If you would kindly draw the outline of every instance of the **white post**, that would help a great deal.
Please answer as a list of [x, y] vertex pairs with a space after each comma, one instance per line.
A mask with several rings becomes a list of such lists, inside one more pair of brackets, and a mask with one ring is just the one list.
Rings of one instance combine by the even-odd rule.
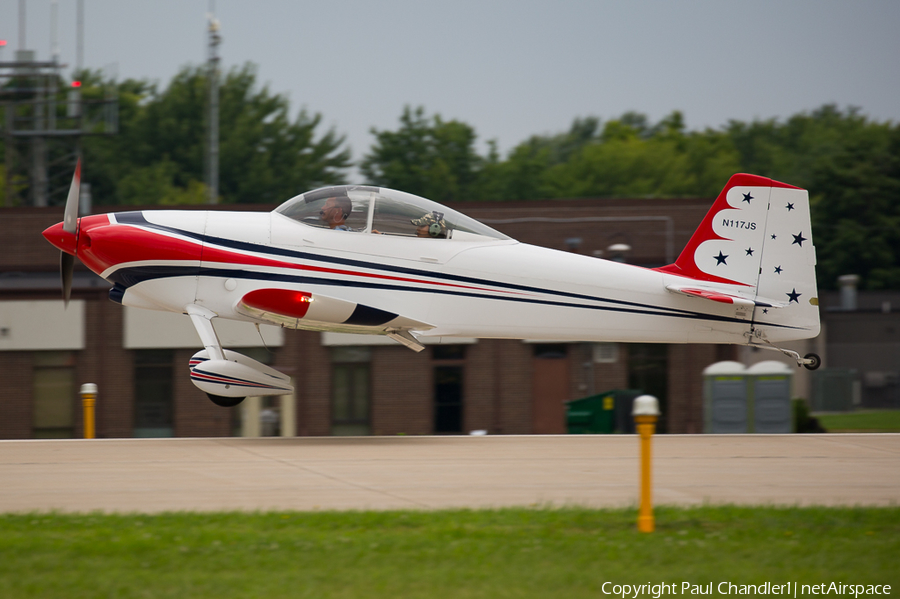
[[260, 417], [262, 398], [258, 396], [245, 397], [241, 405], [242, 428], [241, 437], [257, 437], [261, 436], [261, 428]]
[[280, 396], [280, 416], [281, 436], [286, 437], [292, 437], [296, 436], [296, 403], [295, 390], [294, 394], [284, 395]]

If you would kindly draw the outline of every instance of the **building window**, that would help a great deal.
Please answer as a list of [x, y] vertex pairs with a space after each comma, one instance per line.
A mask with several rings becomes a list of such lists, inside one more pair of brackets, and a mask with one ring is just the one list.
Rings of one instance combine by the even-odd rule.
[[371, 349], [367, 347], [337, 347], [332, 350], [332, 436], [361, 436], [370, 434], [370, 373]]
[[75, 356], [73, 352], [34, 352], [33, 357], [33, 437], [38, 439], [57, 438], [72, 438], [74, 434], [74, 404], [76, 396], [75, 381]]
[[567, 357], [568, 347], [566, 344], [560, 343], [538, 343], [533, 345], [533, 354], [535, 358], [548, 359], [564, 359]]
[[464, 367], [465, 345], [437, 345], [432, 348], [432, 355], [434, 362], [434, 432], [440, 434], [461, 433], [463, 429], [464, 383]]
[[594, 364], [610, 364], [618, 362], [618, 343], [594, 343], [592, 346], [592, 356]]
[[173, 350], [136, 350], [134, 355], [135, 381], [135, 418], [134, 437], [174, 437], [173, 416], [173, 356]]
[[466, 345], [436, 345], [432, 347], [432, 354], [433, 360], [438, 361], [461, 360], [465, 358]]

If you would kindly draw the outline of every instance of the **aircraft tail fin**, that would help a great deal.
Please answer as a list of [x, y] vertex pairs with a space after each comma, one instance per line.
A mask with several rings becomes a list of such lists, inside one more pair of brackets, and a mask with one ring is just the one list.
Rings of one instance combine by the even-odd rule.
[[808, 191], [763, 177], [746, 174], [732, 176], [676, 261], [658, 270], [690, 279], [701, 285], [716, 289], [726, 288], [753, 299], [756, 305], [753, 320], [756, 328], [764, 329], [769, 340], [813, 337], [819, 333], [819, 318], [815, 271], [816, 258], [812, 238]]

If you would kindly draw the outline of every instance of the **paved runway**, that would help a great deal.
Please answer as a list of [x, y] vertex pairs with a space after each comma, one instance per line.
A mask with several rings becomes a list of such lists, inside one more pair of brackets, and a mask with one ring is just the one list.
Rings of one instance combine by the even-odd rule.
[[[419, 509], [542, 505], [625, 506], [637, 504], [639, 442], [636, 436], [617, 435], [601, 436], [549, 436], [308, 438], [130, 439], [38, 441], [0, 441], [0, 513], [36, 510], [143, 512], [178, 510], [212, 510]], [[709, 503], [818, 505], [887, 505], [900, 503], [900, 434], [824, 434], [820, 435], [658, 435], [654, 437], [654, 504], [690, 505]]]

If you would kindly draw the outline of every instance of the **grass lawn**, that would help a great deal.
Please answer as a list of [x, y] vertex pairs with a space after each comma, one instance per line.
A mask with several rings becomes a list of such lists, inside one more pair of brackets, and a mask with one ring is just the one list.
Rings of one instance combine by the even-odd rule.
[[813, 414], [828, 432], [900, 432], [900, 410], [874, 410], [872, 411], [865, 411], [842, 413], [820, 414]]
[[737, 584], [782, 583], [818, 584], [834, 582], [893, 585], [892, 594], [900, 590], [900, 508], [796, 508], [709, 507], [656, 509], [657, 532], [648, 535], [635, 532], [636, 510], [528, 509], [369, 512], [175, 513], [157, 515], [45, 514], [0, 515], [0, 598], [9, 599], [24, 597], [179, 597], [366, 597], [567, 598], [603, 597], [602, 584], [678, 583], [706, 584], [727, 581]]

